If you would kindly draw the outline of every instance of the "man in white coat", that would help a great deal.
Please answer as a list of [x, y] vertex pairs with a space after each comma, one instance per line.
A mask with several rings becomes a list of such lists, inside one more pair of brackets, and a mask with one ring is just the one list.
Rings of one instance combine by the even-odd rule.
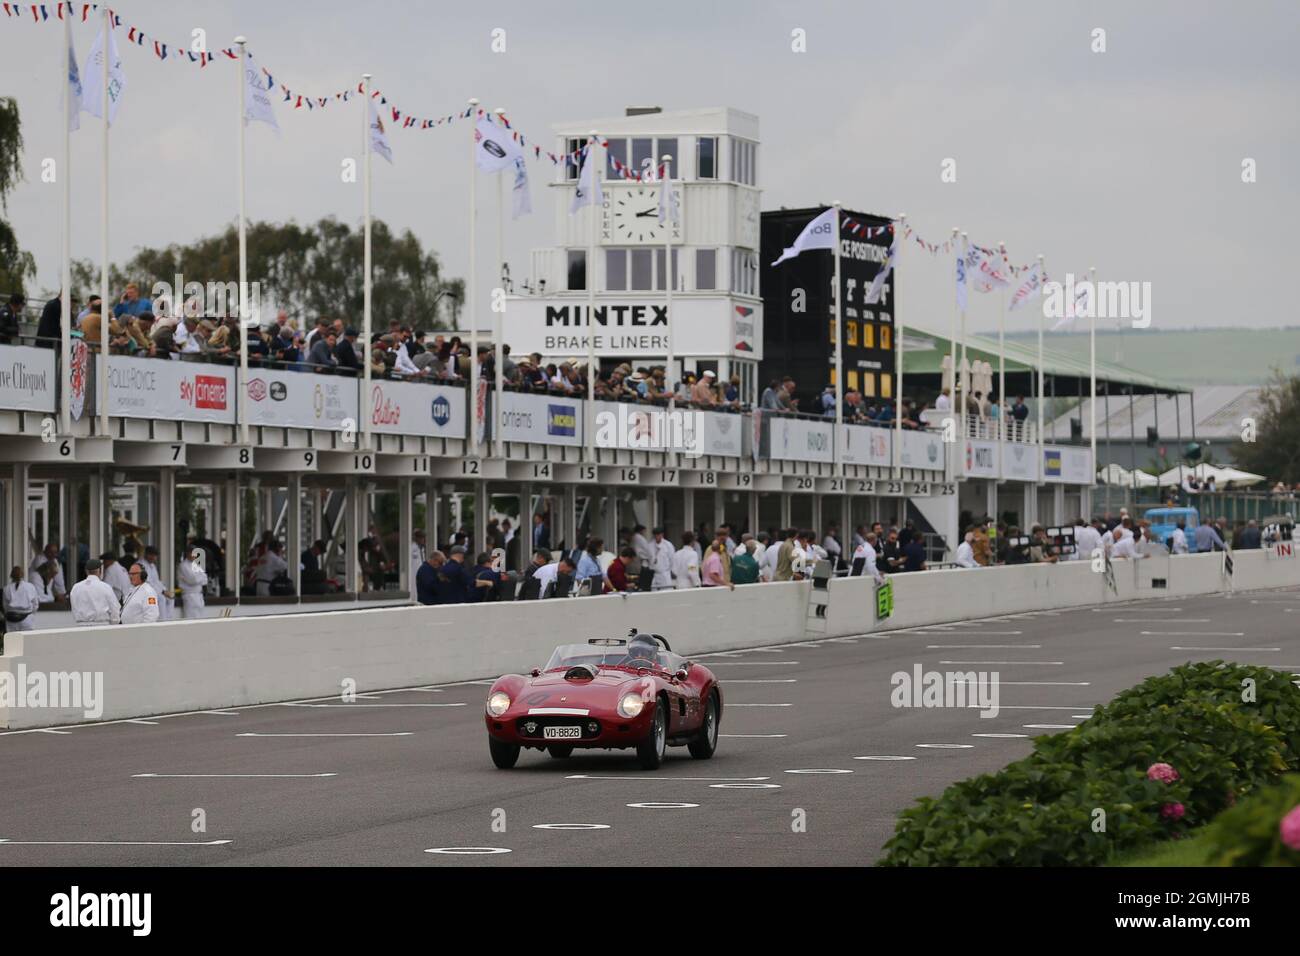
[[128, 592], [124, 601], [121, 614], [121, 624], [153, 623], [160, 619], [160, 603], [157, 593], [148, 580], [142, 561], [131, 564], [129, 576], [133, 586]]
[[203, 590], [208, 581], [207, 575], [201, 563], [203, 550], [191, 544], [190, 554], [182, 558], [177, 567], [177, 588], [181, 596], [182, 616], [187, 619], [200, 619], [204, 617], [205, 604]]
[[865, 576], [870, 576], [877, 585], [883, 584], [884, 580], [883, 574], [879, 571], [877, 563], [877, 538], [874, 532], [868, 532], [860, 546], [854, 552], [854, 564], [860, 558], [865, 562], [861, 573]]
[[159, 620], [169, 620], [172, 615], [172, 600], [164, 583], [158, 566], [159, 554], [157, 547], [150, 545], [145, 548], [144, 557], [139, 563], [145, 572], [146, 579], [156, 593], [158, 600]]
[[676, 589], [697, 588], [701, 586], [699, 570], [700, 560], [699, 553], [695, 550], [693, 533], [688, 531], [683, 533], [683, 547], [673, 556], [672, 569]]
[[659, 591], [673, 588], [673, 562], [676, 552], [671, 542], [665, 537], [665, 529], [661, 526], [653, 529], [654, 543], [652, 547], [653, 557], [651, 565], [654, 571], [652, 590]]
[[118, 599], [119, 605], [131, 587], [130, 578], [114, 553], [106, 552], [100, 555], [100, 559], [102, 566], [102, 580], [111, 587]]
[[102, 565], [100, 560], [91, 558], [86, 564], [86, 578], [74, 585], [69, 596], [74, 621], [79, 625], [116, 624], [120, 622], [120, 605], [111, 587], [101, 579]]
[[270, 596], [270, 585], [280, 574], [288, 572], [288, 565], [283, 555], [283, 544], [277, 540], [273, 540], [258, 561], [256, 581], [256, 592], [258, 596]]

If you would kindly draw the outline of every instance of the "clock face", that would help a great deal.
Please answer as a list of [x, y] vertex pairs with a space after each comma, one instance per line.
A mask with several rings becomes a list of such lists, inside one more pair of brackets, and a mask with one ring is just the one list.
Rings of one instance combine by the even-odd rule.
[[606, 218], [609, 227], [607, 231], [612, 242], [627, 245], [661, 243], [666, 240], [666, 231], [670, 226], [673, 230], [673, 240], [680, 240], [680, 225], [659, 222], [659, 195], [660, 185], [642, 185], [616, 190], [606, 188]]
[[737, 195], [737, 219], [736, 232], [738, 245], [757, 250], [759, 243], [761, 216], [759, 195], [757, 191], [741, 189]]

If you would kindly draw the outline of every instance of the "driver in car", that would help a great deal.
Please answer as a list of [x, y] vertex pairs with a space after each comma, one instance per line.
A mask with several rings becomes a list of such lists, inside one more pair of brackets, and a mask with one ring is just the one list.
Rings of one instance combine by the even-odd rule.
[[627, 666], [658, 666], [657, 659], [658, 645], [654, 640], [644, 635], [637, 635], [630, 640], [628, 645]]

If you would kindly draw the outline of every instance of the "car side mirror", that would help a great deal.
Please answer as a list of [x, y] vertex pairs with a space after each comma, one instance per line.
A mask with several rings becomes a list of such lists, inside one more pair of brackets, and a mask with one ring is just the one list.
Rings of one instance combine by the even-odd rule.
[[676, 672], [674, 676], [676, 680], [681, 681], [687, 680], [688, 674], [687, 670], [685, 668], [681, 668]]
[[540, 676], [541, 671], [537, 668], [535, 668], [530, 671], [530, 676], [535, 677]]

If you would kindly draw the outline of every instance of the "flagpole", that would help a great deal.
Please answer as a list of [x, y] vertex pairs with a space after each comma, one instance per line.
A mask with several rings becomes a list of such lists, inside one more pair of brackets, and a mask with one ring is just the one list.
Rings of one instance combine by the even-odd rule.
[[[1038, 319], [1037, 342], [1037, 362], [1038, 366], [1037, 387], [1037, 426], [1038, 464], [1039, 480], [1041, 484], [1044, 461], [1043, 452], [1044, 398], [1044, 318], [1043, 311], [1040, 307]], [[1039, 267], [1040, 281], [1045, 281], [1044, 257], [1040, 252], [1037, 256]], [[1037, 505], [1035, 501], [1034, 515], [1037, 520]]]
[[842, 476], [845, 471], [840, 451], [841, 427], [843, 423], [842, 377], [843, 367], [843, 353], [841, 341], [842, 308], [841, 273], [841, 202], [835, 199], [832, 204], [835, 210], [834, 255], [834, 280], [835, 330], [834, 338], [835, 354], [835, 438], [833, 444], [834, 454], [837, 472]]
[[[238, 93], [238, 192], [238, 235], [240, 362], [238, 401], [241, 441], [245, 445], [250, 442], [247, 384], [249, 371], [248, 354], [249, 327], [247, 321], [248, 287], [247, 282], [246, 202], [245, 144], [246, 138], [245, 107], [246, 67], [246, 37], [238, 36], [235, 41], [239, 48], [239, 68], [237, 77]], [[182, 299], [182, 319], [184, 306], [182, 290], [174, 290], [174, 295]]]
[[360, 405], [363, 417], [362, 426], [362, 449], [370, 450], [371, 444], [371, 429], [374, 410], [371, 390], [372, 370], [371, 366], [373, 325], [372, 304], [372, 212], [371, 208], [372, 162], [371, 137], [369, 114], [371, 107], [369, 84], [372, 74], [362, 73], [363, 163], [363, 269], [362, 392], [364, 397]]
[[[1004, 413], [1006, 396], [1005, 385], [1005, 327], [1006, 309], [1005, 286], [1000, 291], [1000, 306], [998, 336], [999, 358], [998, 413], [998, 427], [996, 436], [998, 440], [998, 479], [1004, 478], [1003, 463], [1003, 439], [1006, 431]], [[1004, 242], [999, 240], [999, 247], [1004, 263], [1004, 267], [1009, 275], [1010, 270], [1007, 266], [1007, 256]]]
[[1092, 461], [1093, 484], [1095, 487], [1096, 461], [1096, 357], [1095, 321], [1096, 311], [1095, 304], [1096, 298], [1095, 267], [1090, 267], [1089, 276], [1092, 287], [1090, 303], [1091, 307], [1089, 339], [1090, 343], [1090, 421], [1089, 430]]
[[[954, 309], [950, 339], [950, 359], [952, 375], [951, 406], [954, 423], [960, 423], [958, 404], [958, 361], [957, 357], [958, 325], [960, 309], [960, 304], [955, 295], [954, 302]], [[960, 232], [959, 227], [953, 227], [951, 242], [958, 257], [964, 260], [964, 254], [957, 241]]]
[[[894, 324], [894, 345], [896, 356], [896, 400], [895, 431], [891, 457], [895, 471], [894, 476], [895, 480], [901, 479], [902, 413], [902, 401], [904, 381], [904, 346], [903, 321], [895, 308], [893, 316]], [[891, 239], [891, 247], [905, 230], [906, 214], [900, 214], [897, 227], [898, 232]]]
[[[504, 388], [504, 348], [501, 312], [496, 309], [494, 302], [493, 316], [494, 358], [495, 386], [493, 400], [495, 409], [500, 407]], [[504, 183], [505, 170], [498, 172], [498, 210], [496, 244], [496, 259], [501, 293], [504, 297], [504, 274], [505, 268], [503, 246], [504, 216], [504, 204], [505, 200]], [[504, 457], [502, 429], [494, 426], [494, 452], [497, 458]], [[499, 107], [494, 111], [500, 123], [505, 113], [504, 108]], [[500, 418], [498, 413], [495, 424], [499, 424]]]
[[[966, 302], [961, 310], [960, 327], [960, 337], [961, 341], [959, 375], [969, 375], [969, 366], [967, 348], [966, 321], [967, 317], [967, 308], [969, 300], [969, 277], [967, 277], [968, 295]], [[962, 414], [964, 423], [965, 419], [967, 398], [971, 389], [971, 382], [963, 378], [962, 399], [963, 403]], [[961, 232], [963, 252], [968, 253], [970, 245], [967, 233]]]
[[[665, 271], [666, 307], [667, 317], [666, 382], [669, 392], [668, 409], [670, 413], [674, 410], [676, 394], [674, 386], [675, 345], [672, 300], [675, 275], [672, 265], [672, 233], [676, 219], [672, 217], [672, 198], [670, 194], [666, 199], [661, 197], [670, 218], [666, 224], [665, 239]], [[672, 155], [665, 153], [662, 157], [664, 170], [660, 189], [672, 190], [671, 168]]]
[[[590, 203], [591, 222], [589, 244], [587, 278], [588, 306], [586, 328], [587, 362], [587, 395], [585, 425], [585, 442], [589, 462], [595, 462], [594, 426], [595, 416], [594, 406], [596, 374], [594, 340], [594, 325], [596, 258], [600, 212], [593, 199]], [[593, 195], [599, 184], [596, 177], [603, 176], [603, 167], [596, 164], [599, 147], [596, 130], [591, 130], [589, 150], [586, 162], [591, 164], [589, 190]]]
[[[469, 320], [470, 355], [469, 368], [469, 404], [473, 410], [471, 431], [468, 442], [471, 455], [476, 456], [480, 454], [478, 438], [478, 346], [476, 313], [477, 301], [476, 199], [477, 166], [476, 159], [476, 129], [479, 99], [472, 97], [468, 101], [470, 108], [470, 127], [472, 148], [470, 152], [471, 172], [469, 191], [469, 278], [466, 294], [466, 310]], [[476, 515], [476, 520], [481, 526], [487, 519]], [[487, 409], [485, 404], [483, 412], [486, 426]]]
[[104, 39], [102, 47], [101, 100], [101, 113], [103, 120], [101, 182], [101, 265], [100, 288], [101, 310], [101, 354], [105, 356], [105, 373], [97, 384], [98, 400], [100, 411], [100, 435], [108, 434], [109, 425], [107, 356], [109, 351], [109, 324], [111, 320], [109, 309], [109, 101], [109, 69], [111, 14], [106, 6], [104, 12]]
[[[62, 319], [61, 338], [63, 400], [61, 404], [62, 429], [65, 436], [71, 432], [71, 323], [71, 266], [70, 243], [71, 221], [70, 160], [70, 125], [72, 118], [71, 84], [70, 79], [72, 67], [70, 17], [64, 16], [63, 21], [63, 67], [64, 111], [62, 135], [62, 187], [63, 216], [60, 307]], [[106, 323], [107, 302], [101, 302], [101, 327]], [[103, 376], [107, 377], [107, 359], [105, 359]]]

